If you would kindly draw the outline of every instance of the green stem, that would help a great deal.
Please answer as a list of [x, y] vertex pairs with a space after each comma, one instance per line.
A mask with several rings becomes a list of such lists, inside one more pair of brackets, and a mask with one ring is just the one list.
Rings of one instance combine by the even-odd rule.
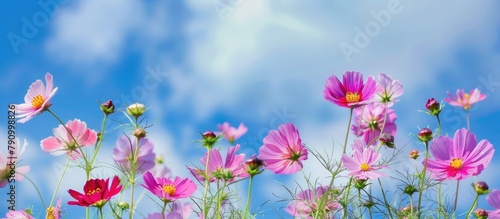
[[[358, 189], [358, 201], [360, 204], [362, 206], [363, 205], [361, 197], [361, 189]], [[360, 208], [359, 206], [360, 218], [363, 218], [363, 211], [362, 207], [361, 207]]]
[[26, 175], [22, 173], [16, 172], [16, 174], [22, 175], [24, 177], [33, 185], [41, 201], [44, 208], [45, 209], [47, 209], [48, 208], [45, 203], [39, 190], [34, 182]]
[[243, 217], [243, 219], [246, 219], [246, 217], [248, 213], [250, 205], [251, 197], [252, 185], [253, 179], [253, 175], [251, 175], [249, 181], [247, 197], [247, 202]]
[[350, 177], [350, 179], [347, 186], [347, 190], [345, 194], [345, 205], [343, 209], [343, 218], [346, 219], [347, 217], [347, 208], [349, 199], [349, 195], [352, 181], [353, 177]]
[[438, 191], [437, 195], [438, 203], [438, 218], [442, 218], [440, 217], [441, 213], [441, 185], [442, 185], [440, 181], [438, 184]]
[[[132, 155], [131, 162], [132, 162], [130, 166], [131, 168], [130, 176], [129, 180], [131, 188], [130, 205], [129, 215], [129, 219], [133, 219], [134, 209], [134, 195], [135, 187], [136, 169], [138, 160], [139, 142], [139, 137], [136, 137], [135, 142], [135, 146], [134, 151]], [[135, 121], [134, 127], [136, 130], [139, 126], [138, 121], [136, 116]]]
[[453, 208], [453, 212], [457, 211], [456, 210], [458, 199], [458, 195], [460, 183], [460, 180], [457, 180], [455, 195], [454, 203]]
[[208, 211], [207, 206], [207, 198], [209, 185], [210, 179], [208, 172], [208, 167], [210, 155], [210, 150], [211, 149], [207, 148], [207, 153], [205, 165], [205, 185], [203, 197], [203, 205], [202, 209], [203, 213], [203, 218], [207, 218]]
[[[421, 207], [422, 195], [423, 193], [426, 176], [427, 165], [427, 161], [429, 157], [429, 153], [428, 142], [425, 142], [426, 150], [426, 156], [424, 164], [424, 166], [420, 181], [420, 188], [419, 193], [418, 206], [417, 208], [419, 212], [421, 212]], [[420, 219], [420, 213], [419, 214], [418, 213]]]
[[107, 114], [104, 114], [103, 122], [101, 127], [101, 131], [99, 139], [100, 139], [97, 144], [97, 146], [93, 156], [90, 162], [91, 166], [95, 160], [97, 154], [101, 146], [103, 137], [104, 137], [104, 131], [107, 119]]
[[466, 112], [466, 117], [467, 129], [470, 130], [470, 115], [468, 109]]
[[167, 201], [164, 201], [164, 204], [162, 208], [162, 218], [165, 218], [165, 211], [167, 203]]
[[382, 195], [384, 200], [384, 204], [385, 204], [389, 214], [390, 218], [393, 219], [393, 217], [389, 202], [387, 200], [385, 193], [383, 189], [383, 187], [381, 183], [381, 180], [379, 179], [377, 179], [381, 189]]
[[351, 107], [350, 109], [350, 113], [348, 122], [346, 134], [344, 143], [343, 148], [343, 153], [341, 154], [345, 154], [346, 152], [347, 143], [349, 135], [351, 122], [352, 120], [353, 111], [354, 107]]
[[438, 126], [438, 135], [441, 135], [441, 131], [442, 133], [441, 128], [441, 124], [440, 120], [439, 115], [436, 115]]
[[223, 200], [225, 196], [224, 191], [226, 186], [226, 182], [224, 179], [223, 186], [218, 190], [217, 194], [218, 198], [217, 197], [216, 211], [215, 209], [216, 217], [217, 219], [221, 219], [222, 218], [221, 214], [222, 200]]
[[68, 154], [67, 158], [63, 171], [61, 174], [61, 175], [57, 184], [54, 192], [50, 202], [49, 207], [52, 206], [54, 200], [59, 188], [68, 166], [70, 157]]
[[475, 200], [474, 200], [473, 204], [472, 204], [470, 209], [469, 210], [467, 214], [466, 219], [469, 219], [472, 212], [477, 204], [479, 196], [479, 194], [476, 194]]
[[99, 208], [100, 215], [99, 218], [102, 219], [103, 219], [103, 215], [102, 208], [103, 207]]
[[410, 214], [411, 218], [413, 218], [414, 212], [414, 205], [412, 196], [410, 194]]

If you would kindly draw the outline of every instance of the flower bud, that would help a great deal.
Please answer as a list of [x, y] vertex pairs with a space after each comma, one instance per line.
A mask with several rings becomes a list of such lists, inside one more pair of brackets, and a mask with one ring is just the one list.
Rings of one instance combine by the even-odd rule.
[[109, 100], [103, 104], [102, 103], [100, 107], [104, 114], [105, 113], [107, 115], [112, 114], [114, 111], [115, 107], [112, 101], [110, 100]]
[[411, 150], [409, 153], [409, 157], [416, 160], [419, 156], [419, 151], [417, 150]]
[[489, 188], [487, 184], [483, 181], [480, 181], [474, 184], [473, 185], [474, 188], [477, 193], [477, 194], [482, 195], [488, 194], [489, 192]]
[[121, 209], [124, 210], [129, 209], [129, 204], [127, 202], [121, 201], [123, 202], [119, 202], [117, 206]]
[[138, 138], [139, 139], [146, 137], [147, 133], [143, 128], [137, 128], [133, 131], [132, 135]]
[[394, 148], [395, 146], [394, 140], [394, 136], [389, 133], [383, 132], [385, 133], [382, 133], [379, 139], [382, 143], [384, 145], [390, 148]]
[[139, 103], [134, 103], [136, 104], [131, 104], [131, 105], [127, 107], [127, 112], [128, 114], [137, 118], [144, 114], [145, 110], [145, 106], [144, 105]]
[[401, 210], [402, 213], [410, 213], [411, 211], [411, 207], [409, 206], [404, 206]]
[[423, 142], [427, 142], [431, 140], [432, 140], [433, 136], [432, 135], [432, 131], [428, 128], [423, 128], [419, 131], [418, 135], [418, 139]]
[[215, 143], [216, 143], [219, 138], [219, 136], [215, 136], [217, 135], [213, 132], [211, 131], [206, 131], [206, 132], [202, 134], [202, 138], [203, 146], [207, 147], [207, 148], [211, 149]]
[[246, 168], [249, 175], [252, 176], [256, 175], [262, 172], [260, 169], [264, 164], [263, 160], [259, 159], [257, 156], [253, 155], [252, 157], [247, 160], [246, 161], [245, 163], [247, 168]]
[[363, 204], [365, 207], [370, 208], [374, 206], [375, 204], [373, 201], [369, 200], [365, 201]]
[[360, 190], [365, 188], [368, 184], [367, 185], [368, 180], [367, 179], [357, 178], [354, 181], [354, 187]]
[[408, 185], [404, 188], [403, 193], [404, 193], [410, 196], [412, 196], [413, 193], [417, 192], [417, 189], [412, 185]]
[[488, 213], [483, 209], [478, 209], [480, 208], [476, 209], [475, 214], [476, 218], [481, 219], [487, 219], [488, 217]]
[[441, 112], [442, 108], [439, 102], [437, 102], [434, 98], [430, 98], [427, 100], [426, 107], [429, 111], [427, 112], [431, 115], [437, 115]]

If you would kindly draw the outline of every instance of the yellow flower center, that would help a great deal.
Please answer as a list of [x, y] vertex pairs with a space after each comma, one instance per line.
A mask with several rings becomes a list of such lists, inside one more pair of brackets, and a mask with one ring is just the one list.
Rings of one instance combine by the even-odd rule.
[[461, 169], [462, 165], [463, 167], [463, 163], [462, 159], [459, 158], [455, 158], [451, 160], [450, 165], [452, 167], [455, 169]]
[[468, 93], [466, 93], [464, 94], [465, 100], [469, 100], [470, 96]]
[[45, 100], [43, 96], [42, 95], [38, 95], [33, 98], [31, 104], [32, 102], [32, 107], [36, 109], [42, 108], [41, 107], [43, 104]]
[[88, 191], [87, 194], [87, 195], [91, 196], [90, 195], [96, 194], [94, 193], [98, 193], [102, 190], [100, 188], [96, 188], [96, 189]]
[[170, 184], [165, 185], [163, 187], [163, 191], [169, 195], [170, 195], [170, 196], [174, 194], [176, 190], [175, 186]]
[[359, 95], [356, 91], [355, 93], [351, 92], [347, 92], [346, 95], [346, 101], [349, 103], [355, 102], [359, 102], [361, 98], [360, 93]]
[[360, 166], [360, 170], [365, 171], [369, 171], [370, 169], [370, 165], [369, 165], [366, 163], [362, 163]]
[[47, 210], [46, 219], [55, 219], [54, 213], [54, 209], [51, 205]]

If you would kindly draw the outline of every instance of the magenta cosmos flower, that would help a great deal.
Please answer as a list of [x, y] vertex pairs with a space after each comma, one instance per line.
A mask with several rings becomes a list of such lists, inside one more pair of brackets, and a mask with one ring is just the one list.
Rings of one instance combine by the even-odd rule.
[[[427, 159], [427, 169], [431, 172], [433, 177], [440, 181], [453, 179], [458, 180], [464, 179], [470, 176], [475, 176], [479, 174], [487, 167], [493, 156], [494, 150], [492, 144], [486, 140], [482, 140], [477, 144], [476, 137], [473, 133], [463, 127], [455, 132], [453, 139], [447, 136], [440, 136], [432, 141], [430, 146], [430, 150], [434, 158], [434, 159]], [[425, 164], [425, 159], [422, 163]]]
[[[326, 201], [324, 208], [320, 211], [327, 213], [332, 212], [340, 208], [340, 206], [333, 196], [331, 190], [329, 190], [327, 186], [319, 186], [313, 191], [309, 189], [302, 191], [297, 194], [297, 200], [292, 201], [285, 209], [286, 212], [295, 217], [303, 218], [312, 219], [314, 215], [318, 210], [318, 204], [322, 201]], [[325, 200], [323, 197], [326, 193], [328, 196]]]
[[351, 128], [356, 136], [362, 136], [366, 144], [374, 145], [377, 143], [376, 138], [378, 138], [381, 132], [382, 131], [390, 134], [395, 137], [397, 131], [397, 127], [395, 123], [397, 116], [393, 109], [389, 109], [383, 104], [374, 102], [366, 105], [362, 107], [355, 108], [353, 112], [355, 117], [354, 118], [354, 123]]
[[[249, 176], [244, 168], [245, 160], [245, 154], [240, 154], [236, 155], [236, 151], [238, 151], [240, 147], [239, 143], [238, 145], [229, 147], [225, 161], [223, 161], [222, 156], [219, 150], [213, 148], [209, 151], [208, 170], [208, 177], [210, 182], [221, 180], [231, 182], [238, 178], [245, 178]], [[201, 181], [205, 181], [206, 170], [187, 167], [191, 172], [197, 179]], [[205, 167], [207, 160], [207, 155], [206, 155], [199, 160]]]
[[156, 157], [153, 151], [154, 147], [152, 143], [146, 138], [141, 138], [138, 143], [137, 163], [132, 164], [132, 160], [133, 154], [136, 150], [137, 146], [136, 138], [130, 138], [124, 135], [119, 138], [116, 143], [116, 147], [113, 148], [112, 157], [125, 171], [131, 171], [133, 165], [135, 167], [136, 171], [142, 173], [149, 170], [155, 166], [155, 159]]
[[359, 106], [364, 104], [368, 101], [371, 100], [376, 90], [376, 82], [373, 77], [374, 76], [369, 76], [365, 84], [363, 82], [363, 76], [361, 73], [357, 72], [346, 71], [343, 75], [343, 82], [342, 84], [336, 76], [332, 76], [328, 78], [325, 87], [323, 94], [325, 99], [338, 105], [342, 107], [350, 108]]
[[494, 210], [489, 210], [485, 211], [488, 213], [488, 218], [492, 218], [496, 219], [500, 218], [500, 190], [496, 189], [495, 189], [489, 193], [486, 199], [490, 206], [491, 206], [496, 209]]
[[83, 194], [71, 189], [67, 192], [77, 201], [69, 201], [67, 205], [75, 205], [88, 207], [91, 206], [101, 208], [114, 196], [119, 193], [122, 189], [122, 185], [120, 185], [120, 180], [118, 176], [114, 176], [110, 186], [109, 179], [91, 179], [87, 181], [83, 188]]
[[481, 94], [479, 90], [476, 88], [469, 93], [471, 94], [465, 93], [463, 89], [457, 89], [456, 94], [458, 95], [456, 96], [448, 92], [448, 94], [449, 98], [445, 98], [444, 101], [448, 102], [450, 105], [465, 108], [463, 109], [468, 110], [470, 109], [472, 105], [485, 99], [486, 95], [485, 94]]
[[61, 125], [53, 129], [54, 136], [51, 136], [42, 140], [41, 145], [42, 150], [46, 152], [50, 152], [52, 155], [57, 156], [66, 153], [74, 160], [79, 156], [82, 156], [78, 147], [93, 145], [97, 142], [97, 133], [89, 128], [88, 130], [86, 123], [79, 120], [79, 119], [75, 119], [67, 122], [65, 126]]
[[353, 146], [354, 151], [352, 157], [345, 154], [342, 155], [341, 160], [349, 172], [348, 175], [350, 176], [354, 176], [359, 179], [373, 179], [386, 175], [377, 171], [383, 167], [376, 164], [376, 163], [380, 157], [380, 153], [375, 152], [372, 147], [365, 147], [361, 141], [355, 141], [355, 143]]
[[[17, 163], [11, 166], [11, 161], [16, 161], [10, 157], [14, 157], [18, 161], [26, 149], [27, 143], [25, 139], [23, 146], [19, 148], [18, 139], [15, 138], [13, 147], [15, 148], [14, 155], [9, 155], [11, 154], [4, 155], [2, 151], [0, 151], [0, 188], [4, 187], [10, 182], [16, 182], [20, 181], [24, 179], [24, 175], [30, 170], [30, 166], [18, 166], [21, 164]], [[11, 174], [11, 169], [15, 169], [15, 173]], [[12, 174], [14, 177], [12, 178]]]
[[15, 210], [17, 211], [9, 210], [11, 211], [7, 212], [6, 217], [1, 219], [34, 219], [34, 217], [33, 217], [25, 211], [23, 210]]
[[32, 117], [41, 113], [48, 109], [50, 106], [50, 99], [54, 96], [58, 89], [57, 87], [53, 89], [53, 78], [50, 73], [46, 73], [45, 78], [47, 86], [45, 86], [42, 81], [38, 80], [31, 84], [24, 99], [26, 103], [16, 105], [16, 117], [21, 119], [17, 122], [24, 123], [32, 118]]
[[218, 125], [218, 129], [222, 132], [223, 136], [232, 144], [233, 144], [235, 140], [236, 140], [246, 133], [248, 131], [247, 127], [245, 127], [243, 123], [239, 123], [241, 124], [237, 128], [230, 126], [231, 125], [227, 122], [224, 122], [221, 126], [221, 124]]
[[384, 103], [388, 106], [386, 107], [391, 107], [394, 103], [399, 101], [397, 98], [401, 96], [404, 92], [402, 83], [397, 80], [393, 80], [390, 76], [383, 74], [379, 74], [379, 79], [376, 90], [375, 100], [379, 102]]
[[159, 197], [162, 201], [167, 202], [172, 202], [180, 199], [189, 197], [196, 191], [197, 187], [194, 182], [187, 178], [181, 179], [183, 178], [177, 177], [173, 180], [162, 177], [159, 177], [155, 179], [151, 172], [147, 171], [143, 176], [144, 184], [141, 185], [148, 190], [153, 194]]
[[267, 168], [277, 174], [291, 174], [295, 173], [303, 168], [302, 161], [307, 160], [308, 156], [308, 152], [306, 148], [302, 143], [297, 128], [291, 123], [279, 125], [278, 130], [271, 130], [263, 140], [264, 145], [259, 148], [259, 159], [263, 160]]

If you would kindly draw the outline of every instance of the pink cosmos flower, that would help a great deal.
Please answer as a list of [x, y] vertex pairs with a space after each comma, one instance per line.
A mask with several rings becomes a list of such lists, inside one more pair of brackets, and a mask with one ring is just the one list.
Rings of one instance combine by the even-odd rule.
[[[464, 179], [470, 176], [475, 176], [479, 174], [487, 167], [491, 160], [494, 152], [493, 145], [486, 140], [482, 140], [477, 144], [476, 137], [473, 133], [463, 127], [455, 132], [453, 139], [447, 136], [440, 136], [436, 138], [431, 142], [430, 149], [434, 159], [427, 159], [427, 168], [432, 174], [431, 176], [440, 181], [453, 179], [458, 180]], [[425, 159], [422, 163], [425, 164]]]
[[[223, 163], [222, 157], [219, 150], [213, 148], [209, 151], [208, 172], [209, 181], [212, 182], [222, 180], [229, 182], [233, 181], [237, 178], [245, 178], [249, 176], [244, 168], [245, 160], [245, 154], [240, 154], [236, 155], [236, 151], [238, 151], [241, 145], [237, 144], [238, 145], [229, 147], [225, 161]], [[197, 179], [201, 181], [205, 181], [205, 170], [188, 167], [191, 172]], [[206, 163], [207, 155], [206, 155], [199, 160], [205, 167]]]
[[[136, 138], [130, 138], [124, 135], [117, 140], [115, 149], [113, 147], [112, 157], [125, 171], [129, 171], [133, 168], [131, 163], [133, 154], [137, 147], [137, 143]], [[154, 145], [146, 138], [141, 138], [138, 143], [137, 163], [135, 164], [135, 168], [137, 172], [142, 173], [149, 170], [155, 166], [155, 159], [156, 157], [153, 151]]]
[[51, 106], [50, 99], [54, 96], [59, 87], [53, 88], [53, 78], [50, 73], [46, 73], [45, 78], [47, 86], [45, 86], [42, 81], [38, 80], [31, 84], [24, 99], [25, 103], [20, 104], [16, 105], [16, 117], [21, 118], [17, 122], [24, 123], [29, 120], [36, 115], [40, 114], [46, 110]]
[[41, 146], [42, 150], [46, 152], [50, 152], [52, 155], [57, 156], [66, 153], [74, 160], [79, 156], [82, 156], [78, 147], [93, 145], [97, 142], [97, 133], [89, 128], [88, 130], [86, 123], [79, 120], [80, 119], [75, 119], [66, 123], [66, 128], [62, 125], [60, 125], [56, 128], [53, 129], [54, 136], [51, 136], [41, 141]]
[[15, 210], [17, 211], [9, 210], [11, 211], [7, 212], [6, 217], [1, 219], [34, 219], [34, 217], [33, 217], [25, 211], [23, 210]]
[[354, 114], [354, 123], [351, 128], [356, 136], [363, 136], [365, 143], [368, 144], [374, 145], [377, 143], [376, 138], [378, 138], [381, 132], [382, 127], [384, 132], [388, 133], [395, 137], [397, 131], [397, 127], [395, 123], [397, 116], [393, 109], [389, 109], [383, 104], [378, 103], [374, 102], [366, 105], [362, 107], [355, 108], [353, 112]]
[[187, 178], [181, 179], [183, 178], [177, 177], [173, 180], [162, 177], [159, 177], [155, 179], [151, 172], [147, 171], [143, 176], [144, 184], [140, 184], [148, 190], [153, 194], [159, 197], [162, 201], [167, 202], [172, 202], [180, 199], [189, 197], [196, 191], [197, 187], [194, 182]]
[[495, 189], [489, 193], [486, 199], [490, 206], [491, 206], [496, 209], [494, 210], [489, 210], [485, 211], [488, 213], [488, 218], [499, 219], [500, 217], [500, 190], [496, 189]]
[[354, 151], [352, 157], [345, 154], [342, 155], [341, 160], [345, 166], [349, 171], [348, 176], [355, 176], [359, 179], [375, 179], [382, 176], [385, 176], [385, 174], [377, 172], [379, 170], [384, 167], [376, 165], [376, 163], [380, 157], [380, 153], [375, 152], [372, 147], [360, 147], [359, 140], [358, 143], [355, 143], [356, 147], [353, 147]]
[[277, 174], [291, 174], [295, 173], [303, 168], [302, 161], [307, 160], [308, 156], [308, 152], [306, 148], [302, 143], [297, 128], [291, 123], [279, 125], [278, 130], [271, 130], [263, 140], [264, 145], [259, 148], [259, 159], [263, 160], [266, 165], [266, 168]]
[[450, 105], [464, 108], [466, 111], [470, 109], [472, 105], [485, 99], [486, 95], [485, 94], [481, 94], [479, 90], [476, 88], [471, 91], [470, 94], [466, 93], [465, 93], [463, 89], [457, 89], [456, 94], [458, 95], [456, 96], [448, 92], [447, 91], [449, 98], [445, 98], [444, 101], [448, 102]]
[[404, 92], [402, 83], [397, 80], [393, 80], [390, 76], [383, 74], [379, 74], [379, 80], [377, 86], [376, 92], [375, 99], [377, 102], [386, 103], [388, 107], [392, 107], [394, 103], [399, 101], [397, 98], [401, 96]]
[[223, 136], [232, 144], [235, 143], [233, 142], [242, 136], [242, 135], [246, 133], [248, 129], [244, 125], [243, 123], [240, 123], [239, 127], [237, 128], [230, 126], [231, 125], [227, 122], [224, 122], [221, 126], [221, 124], [218, 125], [218, 129], [222, 132]]
[[[23, 180], [24, 178], [23, 174], [26, 174], [30, 170], [30, 166], [19, 166], [18, 167], [19, 163], [14, 161], [16, 160], [19, 160], [21, 156], [24, 152], [26, 148], [27, 143], [25, 139], [23, 146], [19, 147], [18, 141], [19, 140], [15, 139], [12, 145], [15, 148], [14, 155], [11, 156], [10, 154], [4, 155], [2, 151], [0, 151], [0, 188], [4, 187], [10, 183], [12, 183]], [[16, 172], [11, 173], [12, 168]], [[16, 157], [14, 160], [12, 157]]]
[[144, 219], [188, 219], [192, 212], [192, 204], [190, 203], [181, 204], [177, 202], [174, 202], [170, 211], [169, 211], [163, 218], [161, 213], [148, 214], [148, 216]]
[[56, 219], [60, 219], [61, 213], [61, 202], [63, 201], [59, 198], [55, 206], [55, 207], [50, 206], [47, 210], [47, 218]]
[[365, 84], [363, 82], [363, 76], [361, 73], [357, 72], [346, 71], [343, 75], [343, 82], [342, 84], [336, 76], [332, 76], [328, 78], [325, 87], [323, 94], [325, 99], [342, 107], [350, 108], [359, 106], [364, 104], [373, 98], [373, 96], [376, 90], [376, 82], [373, 77], [374, 76], [369, 76]]
[[295, 217], [311, 219], [313, 218], [312, 216], [319, 210], [318, 207], [319, 202], [323, 199], [323, 195], [327, 194], [329, 196], [326, 200], [327, 204], [320, 210], [327, 212], [331, 212], [336, 210], [340, 208], [340, 205], [335, 199], [332, 195], [327, 186], [319, 186], [313, 191], [309, 189], [302, 191], [297, 194], [297, 200], [291, 202], [285, 209], [286, 212]]

